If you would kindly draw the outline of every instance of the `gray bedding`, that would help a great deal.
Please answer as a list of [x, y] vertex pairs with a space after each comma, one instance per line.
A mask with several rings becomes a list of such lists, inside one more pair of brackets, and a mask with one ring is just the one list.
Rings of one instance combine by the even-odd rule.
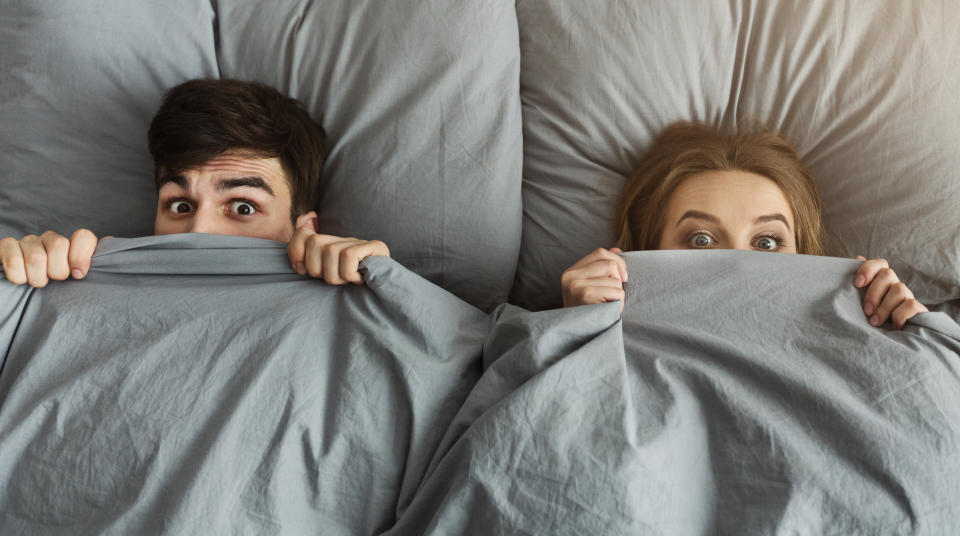
[[386, 258], [365, 260], [367, 287], [335, 288], [291, 273], [280, 244], [234, 237], [172, 236], [104, 242], [87, 279], [36, 290], [0, 285], [0, 533], [415, 534], [957, 534], [960, 521], [960, 327], [942, 312], [920, 315], [902, 333], [870, 327], [860, 311], [860, 293], [850, 285], [857, 262], [839, 259], [743, 252], [648, 252], [627, 254], [631, 280], [622, 318], [616, 303], [534, 313], [508, 305], [485, 315]]

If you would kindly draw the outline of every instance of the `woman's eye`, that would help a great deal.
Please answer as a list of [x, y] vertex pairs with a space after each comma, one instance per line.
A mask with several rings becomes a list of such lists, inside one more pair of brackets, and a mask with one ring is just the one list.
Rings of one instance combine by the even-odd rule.
[[776, 239], [772, 237], [760, 237], [755, 243], [755, 245], [758, 249], [763, 250], [772, 251], [777, 249], [780, 247], [780, 243]]
[[232, 201], [230, 207], [232, 212], [239, 215], [244, 216], [248, 216], [257, 213], [257, 209], [256, 206], [249, 202], [243, 201]]
[[192, 206], [186, 201], [178, 200], [170, 203], [169, 207], [171, 212], [178, 214], [184, 214], [189, 212], [192, 210]]
[[711, 247], [714, 243], [713, 239], [709, 235], [703, 234], [697, 234], [690, 238], [690, 243], [693, 247], [700, 248]]

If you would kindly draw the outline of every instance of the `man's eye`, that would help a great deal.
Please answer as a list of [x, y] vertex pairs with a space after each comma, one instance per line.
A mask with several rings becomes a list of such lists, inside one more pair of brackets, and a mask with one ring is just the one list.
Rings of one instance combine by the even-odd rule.
[[184, 214], [189, 212], [192, 210], [192, 206], [188, 202], [180, 200], [170, 202], [169, 208], [171, 212], [178, 214]]
[[714, 245], [714, 240], [708, 234], [699, 233], [690, 237], [689, 242], [690, 245], [695, 248], [705, 248]]
[[764, 236], [756, 240], [755, 245], [757, 249], [769, 251], [774, 251], [778, 249], [782, 246], [782, 240], [776, 237]]
[[231, 211], [236, 214], [243, 216], [248, 216], [257, 213], [257, 207], [253, 204], [249, 202], [245, 201], [232, 201], [230, 207]]

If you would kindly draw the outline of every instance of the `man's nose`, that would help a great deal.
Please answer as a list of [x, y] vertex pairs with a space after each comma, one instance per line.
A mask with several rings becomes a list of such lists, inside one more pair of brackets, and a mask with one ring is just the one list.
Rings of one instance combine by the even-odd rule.
[[198, 210], [197, 212], [191, 220], [189, 232], [200, 233], [219, 234], [216, 214], [210, 210]]

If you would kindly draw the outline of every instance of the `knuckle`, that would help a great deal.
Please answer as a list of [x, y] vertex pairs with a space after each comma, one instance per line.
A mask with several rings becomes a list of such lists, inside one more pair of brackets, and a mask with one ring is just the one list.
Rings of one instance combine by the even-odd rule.
[[46, 263], [46, 256], [44, 252], [37, 250], [33, 250], [24, 253], [24, 261], [26, 265], [35, 266], [42, 265]]
[[77, 230], [72, 234], [70, 238], [70, 242], [81, 240], [85, 241], [90, 240], [96, 241], [96, 237], [92, 231], [88, 229], [82, 228]]
[[56, 235], [50, 238], [50, 244], [53, 248], [62, 249], [67, 249], [70, 245], [70, 241], [65, 237], [61, 235]]

